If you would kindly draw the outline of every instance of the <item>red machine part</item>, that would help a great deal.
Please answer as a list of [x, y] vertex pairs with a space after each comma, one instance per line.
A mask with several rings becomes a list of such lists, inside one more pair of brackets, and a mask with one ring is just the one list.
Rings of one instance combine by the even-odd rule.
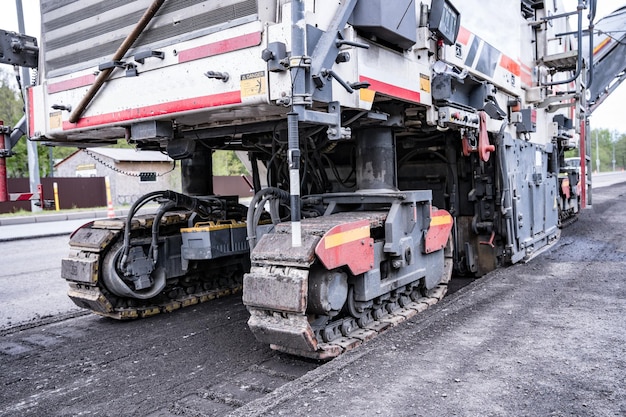
[[[0, 202], [4, 202], [8, 201], [8, 185], [6, 163], [6, 159], [4, 156], [0, 156]], [[1, 140], [0, 145], [0, 150], [4, 150], [7, 143], [3, 127], [3, 121], [0, 121], [0, 136]]]
[[358, 221], [337, 225], [330, 229], [322, 238], [318, 243], [315, 250], [317, 256], [327, 269], [333, 269], [346, 264], [354, 276], [368, 271], [374, 267], [374, 255], [373, 240], [370, 236], [370, 224], [369, 220], [360, 220]]
[[586, 154], [586, 124], [584, 118], [580, 123], [580, 141], [579, 145], [580, 159], [580, 177], [579, 186], [581, 187], [579, 191], [579, 195], [581, 196], [580, 202], [581, 208], [587, 208], [587, 190], [586, 183], [587, 175]]
[[426, 234], [424, 252], [427, 253], [431, 253], [445, 248], [453, 225], [453, 217], [445, 210], [441, 209], [431, 208], [431, 218], [429, 228]]
[[467, 134], [463, 134], [462, 141], [462, 152], [465, 157], [469, 156], [472, 152], [476, 152], [476, 149], [472, 147], [467, 136]]
[[562, 194], [567, 198], [565, 199], [569, 199], [571, 195], [570, 190], [570, 183], [569, 179], [565, 178], [564, 178], [561, 183], [561, 188]]
[[478, 148], [479, 156], [482, 161], [487, 162], [490, 157], [490, 153], [495, 151], [495, 146], [490, 144], [488, 135], [487, 130], [486, 120], [487, 114], [483, 111], [478, 112], [479, 118], [479, 127], [478, 144]]

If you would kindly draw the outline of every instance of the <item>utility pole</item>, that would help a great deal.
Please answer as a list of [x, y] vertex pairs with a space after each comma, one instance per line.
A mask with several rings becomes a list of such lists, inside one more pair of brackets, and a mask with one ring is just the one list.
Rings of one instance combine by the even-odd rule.
[[612, 171], [615, 172], [615, 167], [616, 163], [615, 156], [615, 137], [616, 131], [614, 131], [613, 130], [611, 139], [612, 143]]
[[[30, 193], [37, 193], [40, 182], [38, 153], [37, 150], [37, 143], [30, 141], [26, 138], [29, 173], [29, 177]], [[21, 72], [22, 95], [24, 98], [25, 114], [28, 114], [28, 96], [26, 88], [30, 83], [30, 71], [27, 67], [22, 67]], [[16, 0], [16, 6], [18, 22], [18, 29], [19, 33], [25, 34], [25, 27], [22, 0]], [[35, 200], [31, 200], [31, 210], [35, 212], [43, 209], [35, 204]]]
[[597, 173], [600, 173], [600, 163], [599, 148], [598, 135], [599, 133], [597, 129], [596, 132], [596, 167]]

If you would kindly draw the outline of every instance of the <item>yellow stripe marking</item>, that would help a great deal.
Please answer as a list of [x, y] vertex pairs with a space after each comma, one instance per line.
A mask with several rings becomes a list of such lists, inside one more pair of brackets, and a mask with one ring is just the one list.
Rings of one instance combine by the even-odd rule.
[[329, 236], [325, 236], [325, 249], [329, 249], [346, 243], [352, 242], [359, 239], [369, 238], [370, 233], [369, 226], [370, 225], [366, 225], [355, 229], [337, 233]]
[[452, 220], [451, 216], [447, 215], [439, 215], [441, 216], [436, 216], [431, 218], [430, 225], [430, 227], [451, 224]]
[[607, 37], [606, 39], [605, 39], [599, 44], [594, 48], [593, 53], [594, 54], [595, 54], [607, 44], [610, 40], [611, 39]]

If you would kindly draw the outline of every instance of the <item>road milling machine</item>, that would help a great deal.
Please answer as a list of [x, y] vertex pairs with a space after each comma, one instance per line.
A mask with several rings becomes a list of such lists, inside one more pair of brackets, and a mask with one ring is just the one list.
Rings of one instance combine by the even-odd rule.
[[[561, 226], [575, 217], [589, 198], [585, 135], [595, 42], [592, 33], [583, 30], [583, 21], [594, 21], [595, 0], [579, 0], [577, 10], [566, 13], [559, 1], [443, 0], [156, 0], [110, 1], [41, 0], [42, 30], [37, 81], [27, 90], [29, 138], [46, 144], [84, 147], [108, 145], [123, 137], [139, 150], [160, 150], [181, 163], [182, 193], [167, 190], [149, 193], [133, 204], [127, 217], [94, 221], [78, 229], [70, 239], [70, 255], [62, 261], [62, 277], [69, 282], [69, 296], [79, 306], [115, 319], [146, 317], [240, 291], [250, 315], [249, 326], [257, 339], [278, 350], [311, 358], [333, 358], [398, 324], [443, 298], [452, 273], [479, 277], [499, 267], [527, 260], [558, 241]], [[250, 202], [213, 192], [212, 151], [236, 150], [249, 167], [255, 194]], [[565, 167], [565, 151], [581, 150], [582, 170]], [[151, 201], [159, 204], [154, 215], [138, 215], [138, 209]]]

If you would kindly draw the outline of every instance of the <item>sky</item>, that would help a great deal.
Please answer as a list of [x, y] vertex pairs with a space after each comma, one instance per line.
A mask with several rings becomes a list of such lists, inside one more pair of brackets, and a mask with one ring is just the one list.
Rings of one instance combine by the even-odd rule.
[[[623, 105], [626, 101], [626, 81], [615, 90], [616, 91], [605, 100], [591, 116], [590, 121], [592, 129], [607, 129], [621, 133], [626, 133], [626, 124], [624, 121], [626, 115], [623, 110]], [[26, 34], [40, 38], [39, 0], [22, 0], [23, 7], [25, 18], [25, 24]], [[17, 17], [14, 0], [0, 0], [3, 18], [0, 28], [9, 31], [18, 31]], [[626, 4], [626, 0], [597, 0], [597, 4], [596, 21], [620, 7]], [[571, 11], [575, 10], [579, 0], [562, 0], [564, 6], [566, 11]], [[464, 1], [462, 0], [452, 0], [455, 1]]]

